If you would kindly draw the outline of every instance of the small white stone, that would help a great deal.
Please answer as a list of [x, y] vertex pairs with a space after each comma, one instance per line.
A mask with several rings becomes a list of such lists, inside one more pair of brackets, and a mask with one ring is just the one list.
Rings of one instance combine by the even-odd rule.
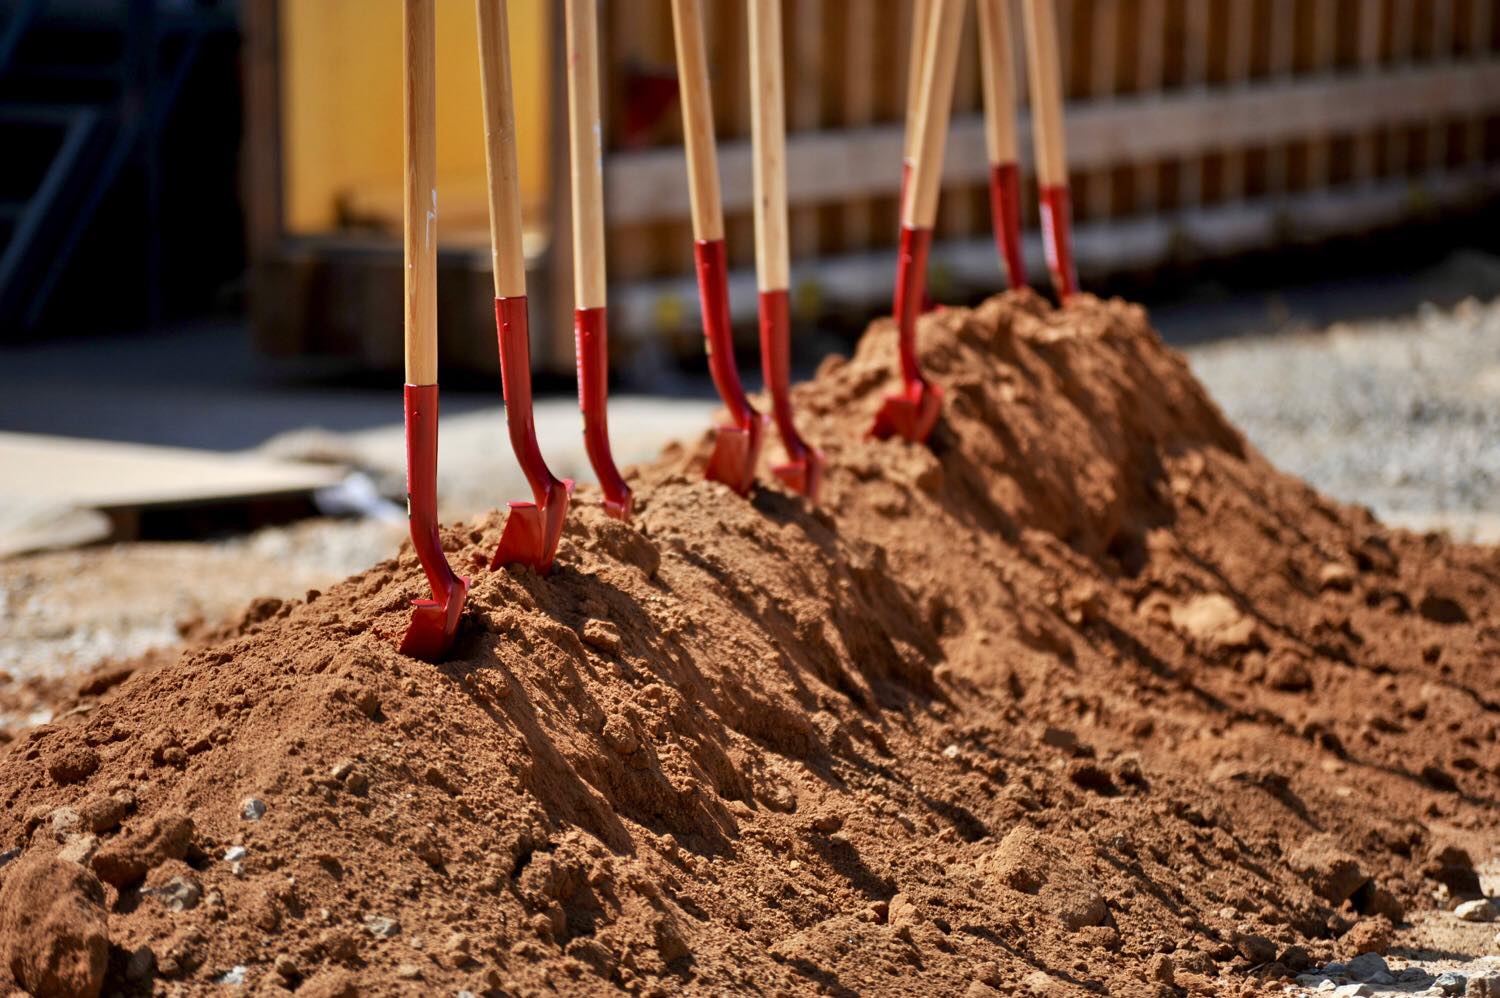
[[1375, 993], [1367, 984], [1357, 983], [1344, 985], [1336, 988], [1333, 992], [1334, 998], [1367, 998]]
[[266, 813], [266, 804], [257, 797], [248, 797], [241, 804], [241, 819], [249, 821], [258, 821]]
[[1500, 911], [1493, 902], [1487, 899], [1478, 899], [1462, 902], [1454, 908], [1454, 915], [1461, 920], [1472, 922], [1490, 922], [1495, 920]]
[[231, 863], [236, 863], [243, 859], [247, 854], [247, 849], [241, 845], [232, 846], [224, 852], [223, 861]]
[[240, 985], [244, 984], [248, 969], [245, 965], [237, 965], [216, 979], [216, 983], [228, 985]]

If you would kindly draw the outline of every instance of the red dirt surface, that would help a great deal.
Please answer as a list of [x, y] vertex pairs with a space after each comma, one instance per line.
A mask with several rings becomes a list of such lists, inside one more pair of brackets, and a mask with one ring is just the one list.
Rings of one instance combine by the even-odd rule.
[[[815, 508], [767, 483], [747, 501], [699, 478], [707, 440], [673, 450], [636, 476], [639, 517], [619, 525], [581, 491], [552, 576], [481, 570], [503, 524], [499, 513], [446, 530], [446, 548], [475, 578], [454, 660], [433, 668], [394, 652], [422, 579], [411, 550], [304, 602], [262, 601], [234, 633], [125, 681], [104, 700], [16, 738], [0, 758], [0, 848], [21, 850], [0, 872], [1, 919], [17, 917], [16, 877], [52, 877], [75, 925], [105, 920], [110, 960], [91, 978], [87, 953], [52, 947], [81, 990], [139, 993], [205, 989], [228, 973], [257, 993], [760, 994], [1253, 993], [1308, 962], [1388, 946], [1391, 921], [1475, 891], [1472, 862], [1496, 835], [1500, 553], [1383, 529], [1366, 511], [1337, 505], [1269, 466], [1228, 423], [1137, 307], [1080, 296], [1061, 311], [1024, 292], [923, 320], [923, 361], [946, 395], [932, 449], [861, 438], [894, 377], [895, 328], [875, 323], [852, 359], [830, 359], [796, 397], [807, 434], [829, 458], [824, 502]], [[53, 853], [81, 862], [104, 882], [97, 896], [45, 864]], [[20, 985], [48, 969], [0, 954]]]

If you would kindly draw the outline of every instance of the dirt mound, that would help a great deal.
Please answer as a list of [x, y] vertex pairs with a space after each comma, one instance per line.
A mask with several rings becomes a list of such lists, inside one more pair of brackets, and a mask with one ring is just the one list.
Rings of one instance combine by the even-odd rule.
[[1476, 851], [1495, 834], [1500, 653], [1500, 553], [1389, 531], [1278, 473], [1242, 441], [1136, 307], [1082, 297], [1060, 312], [1025, 293], [923, 320], [924, 359], [947, 396], [932, 450], [861, 437], [894, 377], [894, 327], [877, 322], [851, 360], [831, 359], [797, 395], [808, 433], [829, 456], [825, 501], [816, 509], [768, 485], [747, 501], [698, 478], [706, 443], [678, 448], [638, 475], [639, 518], [629, 527], [606, 519], [584, 489], [551, 577], [481, 570], [503, 525], [498, 513], [445, 531], [446, 548], [475, 578], [454, 660], [434, 668], [394, 653], [421, 576], [410, 550], [304, 602], [260, 603], [233, 634], [120, 686], [112, 698], [18, 737], [0, 759], [0, 848], [80, 860], [108, 883], [109, 991], [217, 981], [318, 995], [382, 992], [898, 993], [1226, 991], [1388, 939], [1385, 922], [1468, 890]]

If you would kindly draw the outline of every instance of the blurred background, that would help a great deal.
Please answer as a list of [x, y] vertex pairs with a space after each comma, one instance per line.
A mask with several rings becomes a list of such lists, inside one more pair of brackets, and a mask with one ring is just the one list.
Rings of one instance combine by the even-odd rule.
[[[255, 591], [292, 591], [381, 558], [401, 537], [401, 36], [399, 0], [0, 0], [0, 558], [0, 667], [118, 653], [160, 642], [185, 616], [211, 617]], [[1321, 489], [1413, 526], [1500, 538], [1500, 315], [1490, 303], [1500, 292], [1500, 0], [1058, 0], [1078, 259], [1085, 289], [1140, 300], [1259, 447]], [[787, 0], [784, 19], [796, 355], [803, 374], [890, 307], [912, 3], [908, 0]], [[622, 464], [651, 457], [667, 439], [705, 431], [715, 404], [702, 352], [668, 0], [601, 0], [614, 436]], [[504, 432], [492, 312], [475, 17], [471, 0], [437, 0], [444, 515], [466, 516], [524, 493]], [[540, 428], [553, 469], [588, 481], [572, 384], [571, 279], [558, 0], [511, 0], [510, 11]], [[989, 226], [976, 28], [966, 30], [930, 286], [940, 301], [973, 303], [1002, 286]], [[706, 4], [741, 369], [756, 387], [748, 93], [743, 0]], [[108, 577], [115, 558], [128, 607], [88, 597], [155, 636], [125, 640], [113, 622], [57, 622], [59, 587]], [[144, 600], [139, 579], [180, 576], [185, 568], [215, 583]], [[1028, 196], [1030, 273], [1046, 290], [1033, 199]], [[1030, 155], [1023, 52], [1017, 50], [1024, 171]], [[102, 542], [208, 540], [188, 550]]]

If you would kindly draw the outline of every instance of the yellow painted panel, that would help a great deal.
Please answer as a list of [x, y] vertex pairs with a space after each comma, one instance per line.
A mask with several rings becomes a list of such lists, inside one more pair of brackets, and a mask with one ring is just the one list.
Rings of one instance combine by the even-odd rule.
[[[402, 156], [401, 111], [401, 0], [283, 0], [281, 7], [283, 166], [286, 229], [295, 233], [315, 233], [346, 227], [400, 229]], [[486, 232], [483, 131], [474, 5], [466, 0], [439, 0], [436, 6], [438, 118], [437, 127], [440, 230], [445, 238], [478, 239]], [[538, 0], [513, 0], [509, 12], [522, 192], [532, 230], [542, 218], [547, 185], [549, 5]]]

